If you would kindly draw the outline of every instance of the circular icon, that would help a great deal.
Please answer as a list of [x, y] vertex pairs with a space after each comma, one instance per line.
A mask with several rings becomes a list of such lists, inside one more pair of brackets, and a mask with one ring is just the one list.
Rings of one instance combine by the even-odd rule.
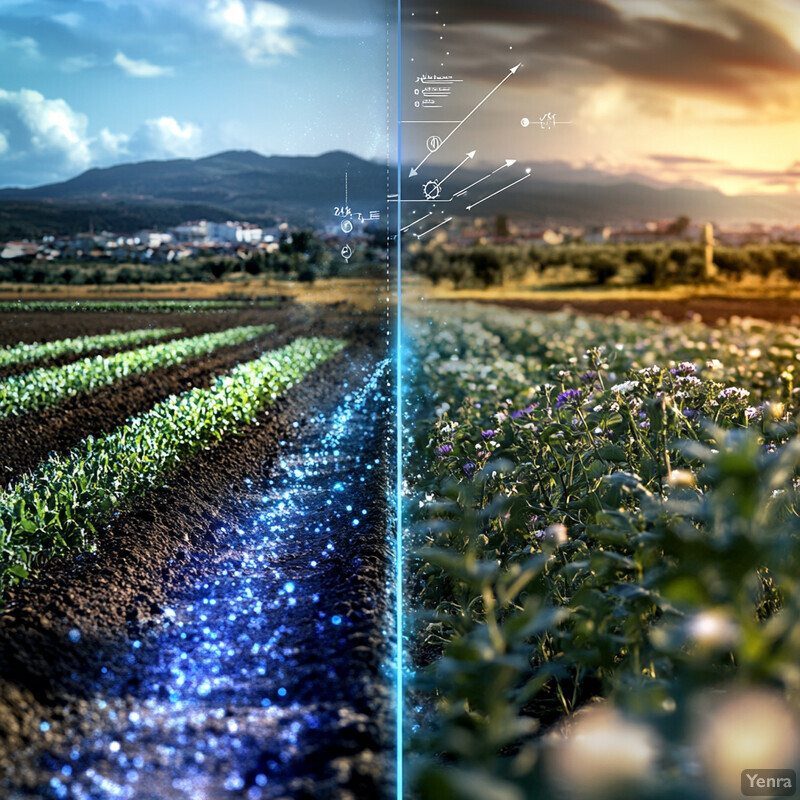
[[436, 200], [440, 194], [440, 186], [438, 181], [434, 180], [429, 180], [423, 187], [423, 194], [427, 200]]
[[347, 260], [353, 255], [353, 251], [349, 245], [345, 245], [341, 250], [341, 254], [344, 259]]
[[353, 229], [353, 223], [349, 220], [343, 220], [341, 223], [341, 228], [344, 233], [350, 233]]
[[522, 118], [521, 123], [522, 127], [528, 127], [530, 124], [530, 120], [527, 118]]
[[434, 152], [440, 148], [442, 144], [442, 140], [441, 137], [435, 135], [431, 136], [427, 139], [426, 146], [430, 152]]

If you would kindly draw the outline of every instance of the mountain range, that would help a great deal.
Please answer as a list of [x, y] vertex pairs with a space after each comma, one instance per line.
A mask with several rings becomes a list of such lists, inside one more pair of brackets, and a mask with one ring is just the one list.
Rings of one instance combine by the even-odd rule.
[[[229, 151], [202, 158], [150, 161], [91, 169], [67, 181], [27, 189], [9, 188], [0, 190], [0, 238], [83, 232], [91, 226], [124, 232], [141, 227], [167, 227], [190, 218], [243, 219], [267, 225], [285, 220], [295, 225], [335, 223], [335, 206], [347, 205], [363, 213], [386, 208], [387, 186], [390, 193], [395, 170], [339, 150], [318, 156], [264, 156], [252, 151]], [[505, 214], [514, 219], [552, 224], [602, 224], [686, 215], [695, 220], [710, 220], [722, 224], [751, 221], [800, 222], [800, 195], [726, 195], [713, 188], [666, 185], [633, 173], [618, 179], [596, 170], [576, 170], [563, 162], [531, 163], [532, 178], [484, 203], [479, 215]], [[468, 214], [463, 207], [512, 181], [517, 175], [511, 168], [476, 187], [459, 206], [450, 206], [447, 213]], [[421, 197], [421, 181], [436, 178], [445, 167], [429, 168], [430, 174], [403, 182], [403, 197]], [[486, 174], [485, 170], [464, 168], [457, 177], [463, 187]]]

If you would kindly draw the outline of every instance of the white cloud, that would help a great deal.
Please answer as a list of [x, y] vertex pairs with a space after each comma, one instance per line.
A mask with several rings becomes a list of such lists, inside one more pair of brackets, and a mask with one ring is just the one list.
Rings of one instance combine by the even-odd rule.
[[91, 55], [79, 55], [64, 59], [60, 62], [59, 67], [63, 72], [72, 73], [93, 67], [97, 64], [97, 59]]
[[244, 58], [250, 63], [256, 65], [266, 63], [280, 56], [296, 54], [296, 42], [288, 33], [290, 18], [288, 10], [274, 3], [256, 0], [247, 4], [241, 0], [209, 0], [207, 4], [207, 21], [210, 26], [218, 31], [224, 40], [238, 48]]
[[191, 123], [180, 124], [174, 117], [163, 116], [157, 119], [149, 119], [135, 132], [130, 141], [130, 147], [132, 154], [141, 157], [192, 157], [198, 155], [200, 151], [202, 136], [202, 132], [199, 127]]
[[69, 178], [91, 167], [106, 166], [125, 161], [200, 156], [203, 137], [200, 127], [190, 122], [180, 122], [171, 116], [149, 119], [131, 134], [103, 129], [96, 135], [89, 135], [89, 121], [86, 115], [71, 108], [64, 99], [46, 99], [41, 93], [29, 89], [13, 92], [0, 89], [0, 185], [16, 185], [29, 186]]
[[159, 77], [173, 74], [172, 68], [159, 66], [152, 64], [145, 60], [138, 60], [129, 58], [119, 50], [113, 60], [114, 64], [119, 67], [127, 74], [133, 77], [144, 78], [148, 78]]
[[0, 50], [7, 50], [12, 49], [30, 58], [39, 58], [40, 54], [38, 42], [31, 37], [27, 36], [16, 38], [12, 38], [0, 31]]
[[82, 16], [76, 12], [64, 12], [53, 16], [53, 19], [66, 27], [75, 29], [81, 26], [84, 20]]
[[9, 146], [6, 152], [15, 155], [26, 153], [41, 157], [69, 168], [80, 169], [89, 165], [91, 158], [87, 133], [88, 121], [85, 115], [75, 111], [62, 99], [47, 99], [40, 93], [26, 88], [16, 92], [0, 91], [0, 120]]

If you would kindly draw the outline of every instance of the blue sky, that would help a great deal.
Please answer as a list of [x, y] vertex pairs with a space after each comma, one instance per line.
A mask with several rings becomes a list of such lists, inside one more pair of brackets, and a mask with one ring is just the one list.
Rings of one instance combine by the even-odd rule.
[[29, 186], [68, 178], [90, 167], [151, 158], [196, 157], [230, 149], [252, 149], [265, 154], [315, 154], [343, 148], [366, 158], [383, 158], [386, 153], [386, 12], [381, 0], [348, 0], [347, 4], [320, 0], [280, 3], [251, 0], [0, 0], [0, 186]]

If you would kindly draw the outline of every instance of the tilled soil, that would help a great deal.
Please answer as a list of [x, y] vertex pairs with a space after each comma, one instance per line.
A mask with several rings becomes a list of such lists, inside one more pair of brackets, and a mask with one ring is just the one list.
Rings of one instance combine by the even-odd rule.
[[581, 300], [515, 299], [489, 299], [471, 298], [471, 302], [477, 302], [506, 307], [542, 312], [553, 312], [568, 308], [578, 313], [605, 316], [616, 316], [625, 311], [635, 318], [658, 312], [666, 318], [675, 321], [684, 320], [693, 315], [700, 315], [705, 323], [713, 324], [720, 319], [728, 320], [733, 316], [747, 317], [785, 323], [800, 322], [800, 302], [774, 298], [733, 298], [721, 296], [705, 296], [680, 300], [658, 299]]
[[258, 324], [266, 315], [273, 316], [288, 312], [290, 304], [281, 309], [252, 307], [208, 313], [184, 313], [116, 312], [111, 313], [87, 311], [75, 312], [24, 312], [0, 313], [0, 347], [10, 346], [23, 342], [27, 343], [58, 340], [69, 337], [90, 336], [105, 334], [112, 331], [123, 332], [148, 328], [164, 328], [181, 327], [187, 336], [225, 329], [239, 325]]
[[[103, 708], [135, 705], [153, 652], [148, 644], [164, 626], [164, 610], [204, 580], [232, 547], [228, 526], [252, 499], [253, 485], [269, 479], [281, 453], [323, 413], [330, 413], [354, 385], [363, 380], [365, 366], [375, 363], [378, 327], [357, 318], [320, 317], [313, 310], [294, 310], [280, 332], [285, 338], [299, 334], [348, 334], [349, 348], [319, 368], [263, 413], [251, 429], [206, 451], [168, 477], [165, 486], [137, 499], [102, 531], [96, 553], [50, 564], [37, 579], [9, 591], [0, 624], [0, 775], [5, 774], [0, 795], [20, 797], [67, 797], [52, 781], [53, 764], [68, 758], [77, 732], [109, 726], [108, 717], [98, 717], [97, 691], [110, 692]], [[385, 482], [387, 462], [383, 455], [387, 421], [377, 413], [366, 434], [382, 464], [358, 501], [368, 512], [362, 534], [355, 538], [346, 524], [328, 534], [337, 546], [323, 584], [330, 602], [349, 623], [332, 643], [315, 651], [313, 637], [302, 642], [310, 660], [324, 666], [331, 685], [311, 681], [310, 690], [320, 705], [314, 726], [306, 725], [303, 746], [295, 753], [295, 796], [380, 798], [386, 785], [385, 728], [377, 720], [386, 713], [385, 677], [381, 671], [386, 652], [387, 566]], [[252, 790], [267, 772], [275, 779], [281, 758], [258, 739], [259, 722], [248, 738], [252, 769], [243, 771], [241, 790]], [[199, 363], [191, 376], [164, 374], [154, 396], [142, 385], [138, 410], [162, 393], [201, 384], [216, 369], [228, 368]], [[52, 445], [63, 449], [78, 431], [52, 417], [36, 432], [40, 448]], [[115, 393], [106, 393], [100, 407], [109, 410], [101, 426], [113, 426], [133, 405], [113, 406]], [[214, 740], [227, 721], [207, 714], [196, 735]], [[134, 797], [169, 796], [151, 773], [155, 794], [139, 784]], [[12, 457], [3, 457], [14, 468], [25, 456], [25, 445], [18, 440]], [[216, 759], [213, 773], [228, 769], [225, 754]], [[149, 754], [158, 762], [159, 743], [153, 742]], [[116, 676], [113, 691], [107, 686], [111, 675]], [[227, 324], [245, 324], [240, 316]], [[74, 406], [64, 418], [80, 413]], [[209, 788], [203, 797], [218, 796]], [[139, 640], [142, 651], [130, 649]], [[248, 354], [234, 347], [240, 358]]]

